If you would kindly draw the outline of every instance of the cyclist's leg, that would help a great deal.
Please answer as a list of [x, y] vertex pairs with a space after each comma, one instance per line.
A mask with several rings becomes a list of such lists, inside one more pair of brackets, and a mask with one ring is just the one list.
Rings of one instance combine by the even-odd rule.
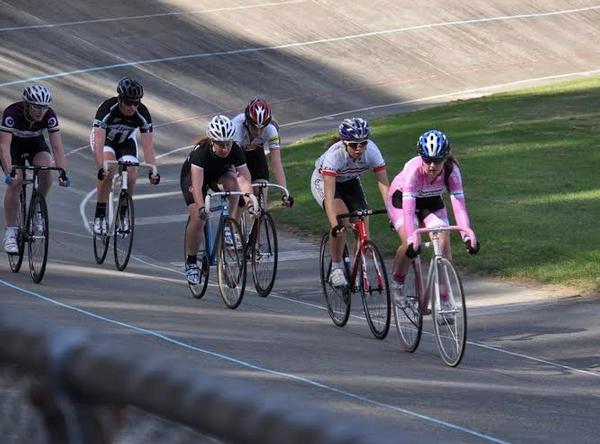
[[[222, 187], [224, 191], [240, 191], [236, 173], [234, 170], [230, 170], [225, 173], [219, 177], [218, 184]], [[239, 204], [239, 200], [237, 195], [232, 197], [228, 197], [228, 202], [229, 212], [232, 218], [239, 222], [241, 214]]]
[[[139, 162], [139, 152], [137, 139], [136, 135], [136, 130], [125, 141], [116, 148], [117, 160], [132, 162]], [[131, 196], [133, 196], [137, 179], [138, 169], [137, 167], [128, 167], [127, 171], [128, 173], [128, 191]]]
[[[13, 181], [6, 189], [4, 199], [4, 207], [5, 227], [15, 227], [17, 222], [17, 214], [19, 206], [19, 198], [22, 184], [23, 170], [15, 170], [16, 174]], [[26, 146], [22, 147], [15, 146], [14, 139], [11, 145], [11, 161], [13, 165], [25, 166], [25, 157], [31, 156]]]
[[[35, 166], [53, 166], [53, 159], [49, 148], [44, 139], [38, 139], [31, 149], [31, 164]], [[39, 191], [46, 197], [52, 185], [52, 171], [40, 171], [38, 176], [39, 180]]]
[[[112, 177], [116, 174], [117, 168], [116, 164], [111, 164], [107, 172], [106, 177], [102, 181], [98, 180], [96, 184], [97, 192], [97, 204], [104, 204], [104, 208], [106, 208], [106, 205], [112, 185]], [[115, 151], [112, 147], [108, 146], [104, 146], [104, 160], [113, 160], [113, 161], [117, 159]]]

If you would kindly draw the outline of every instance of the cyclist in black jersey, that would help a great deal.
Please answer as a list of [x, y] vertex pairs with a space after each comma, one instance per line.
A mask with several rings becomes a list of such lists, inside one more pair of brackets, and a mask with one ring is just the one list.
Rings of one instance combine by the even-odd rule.
[[[22, 178], [22, 171], [16, 171], [14, 177], [11, 172], [14, 164], [24, 166], [27, 161], [30, 165], [41, 166], [52, 166], [54, 162], [58, 168], [66, 169], [63, 144], [57, 115], [50, 106], [52, 95], [49, 89], [45, 85], [35, 84], [25, 88], [23, 92], [23, 100], [10, 105], [4, 110], [0, 123], [0, 155], [2, 167], [5, 174], [4, 182], [8, 185], [4, 199], [5, 228], [4, 247], [7, 253], [13, 254], [18, 253], [17, 236], [17, 215]], [[41, 171], [39, 175], [39, 189], [46, 196], [51, 186], [51, 171]], [[58, 179], [61, 186], [70, 186], [70, 180], [62, 172]], [[45, 140], [44, 131], [47, 131], [52, 153]]]
[[[207, 136], [197, 140], [196, 144], [182, 166], [180, 180], [181, 190], [187, 206], [189, 215], [189, 221], [186, 231], [186, 275], [189, 283], [195, 285], [199, 284], [200, 280], [199, 270], [197, 264], [197, 253], [202, 237], [204, 223], [207, 218], [207, 211], [203, 202], [209, 188], [215, 191], [241, 191], [252, 194], [251, 178], [242, 149], [233, 140], [235, 129], [230, 119], [222, 115], [217, 115], [210, 120], [207, 129]], [[230, 213], [235, 219], [239, 218], [238, 198], [229, 200]], [[252, 203], [247, 203], [249, 212], [253, 213]]]
[[[107, 99], [101, 104], [96, 113], [90, 138], [90, 143], [93, 150], [98, 171], [97, 178], [97, 200], [94, 224], [94, 233], [99, 234], [104, 234], [107, 228], [106, 217], [106, 207], [112, 183], [112, 178], [117, 168], [114, 164], [108, 171], [104, 170], [104, 160], [120, 160], [138, 162], [138, 142], [137, 133], [139, 132], [144, 158], [147, 163], [155, 165], [156, 161], [153, 140], [153, 128], [151, 116], [147, 108], [141, 101], [144, 94], [143, 86], [138, 81], [124, 76], [117, 85], [118, 96]], [[128, 191], [132, 196], [137, 178], [137, 168], [129, 168], [128, 181]], [[160, 175], [149, 170], [148, 175], [151, 184], [155, 185], [160, 182]]]

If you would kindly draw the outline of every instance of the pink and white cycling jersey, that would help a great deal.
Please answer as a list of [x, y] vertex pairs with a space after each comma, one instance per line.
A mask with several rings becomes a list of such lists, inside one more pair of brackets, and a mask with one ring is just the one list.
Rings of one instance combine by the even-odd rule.
[[[470, 222], [466, 208], [465, 199], [460, 169], [458, 164], [454, 163], [452, 171], [448, 178], [446, 187], [446, 182], [444, 168], [433, 181], [429, 180], [425, 171], [426, 166], [418, 155], [407, 162], [402, 170], [394, 179], [390, 185], [386, 205], [392, 222], [397, 229], [401, 223], [408, 239], [412, 240], [412, 235], [418, 226], [415, 219], [416, 209], [416, 200], [420, 198], [441, 197], [446, 190], [450, 193], [450, 198], [457, 226], [470, 228]], [[392, 205], [392, 195], [398, 190], [402, 191], [402, 208], [397, 208]], [[445, 209], [441, 210], [445, 214]]]
[[367, 145], [363, 153], [359, 158], [353, 159], [349, 156], [343, 142], [339, 141], [335, 143], [323, 154], [316, 161], [315, 166], [322, 175], [335, 176], [337, 182], [344, 182], [355, 178], [361, 175], [365, 172], [371, 169], [376, 173], [386, 168], [384, 160], [380, 151], [375, 143], [369, 140]]

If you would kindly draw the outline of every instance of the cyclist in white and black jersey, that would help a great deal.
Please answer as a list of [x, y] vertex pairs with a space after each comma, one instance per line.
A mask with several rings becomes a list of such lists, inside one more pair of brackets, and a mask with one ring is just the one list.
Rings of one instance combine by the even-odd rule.
[[[281, 158], [281, 151], [279, 129], [272, 117], [272, 113], [269, 105], [264, 99], [254, 98], [247, 105], [244, 112], [239, 114], [232, 119], [235, 130], [234, 140], [244, 151], [251, 176], [253, 182], [269, 182], [269, 170], [266, 153], [268, 149], [276, 184], [287, 188], [285, 174]], [[291, 196], [284, 195], [281, 200], [285, 206], [293, 206], [293, 200]]]
[[[96, 113], [90, 138], [90, 143], [93, 150], [98, 171], [97, 178], [97, 199], [94, 223], [94, 233], [99, 234], [105, 233], [107, 228], [106, 217], [106, 207], [112, 183], [112, 178], [116, 171], [117, 167], [113, 165], [106, 172], [103, 166], [105, 160], [120, 160], [137, 162], [139, 157], [137, 133], [139, 132], [144, 158], [147, 163], [155, 165], [156, 161], [153, 142], [153, 128], [151, 116], [147, 108], [141, 101], [144, 94], [143, 86], [137, 81], [128, 77], [123, 77], [117, 85], [118, 96], [107, 99], [101, 104]], [[132, 196], [137, 178], [137, 168], [130, 168], [128, 176], [128, 191]], [[150, 182], [155, 185], [160, 182], [160, 175], [149, 170], [148, 174]]]
[[334, 235], [333, 228], [337, 226], [336, 215], [368, 208], [367, 201], [359, 177], [368, 170], [372, 170], [375, 174], [384, 205], [386, 201], [389, 185], [385, 162], [377, 145], [369, 139], [370, 129], [366, 120], [354, 117], [342, 121], [339, 127], [339, 137], [334, 140], [324, 154], [316, 161], [311, 180], [311, 190], [315, 199], [319, 205], [325, 209], [332, 230], [330, 240], [332, 263], [332, 271], [329, 279], [334, 287], [342, 287], [348, 284], [343, 269], [342, 257], [345, 240], [344, 234]]
[[[193, 285], [198, 285], [200, 281], [200, 276], [197, 264], [197, 253], [202, 237], [204, 223], [207, 218], [207, 211], [205, 207], [205, 198], [209, 189], [216, 191], [241, 191], [252, 194], [251, 178], [242, 149], [233, 141], [235, 129], [230, 119], [222, 115], [217, 115], [210, 120], [207, 129], [207, 136], [197, 140], [195, 146], [182, 165], [180, 180], [181, 190], [188, 209], [189, 221], [186, 230], [186, 260], [185, 269], [188, 282]], [[238, 199], [229, 199], [230, 215], [237, 219], [239, 215]], [[255, 212], [251, 203], [247, 203], [249, 213]]]

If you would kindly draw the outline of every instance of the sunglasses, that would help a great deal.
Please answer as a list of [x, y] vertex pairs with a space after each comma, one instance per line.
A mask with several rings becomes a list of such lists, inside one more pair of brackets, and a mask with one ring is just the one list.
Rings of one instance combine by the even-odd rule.
[[429, 165], [432, 163], [436, 164], [440, 164], [444, 162], [446, 160], [445, 156], [444, 158], [426, 158], [422, 157], [423, 162], [428, 165]]
[[49, 107], [44, 105], [40, 105], [30, 104], [31, 109], [38, 111], [44, 111], [48, 109]]
[[354, 142], [346, 142], [346, 144], [349, 148], [354, 149], [362, 148], [367, 145], [368, 141], [364, 140], [366, 141]]
[[131, 106], [139, 106], [141, 102], [140, 101], [132, 100], [123, 99], [122, 101], [124, 105]]
[[226, 141], [215, 141], [213, 140], [212, 142], [214, 146], [215, 146], [222, 149], [226, 149], [231, 147], [233, 142], [232, 140]]

